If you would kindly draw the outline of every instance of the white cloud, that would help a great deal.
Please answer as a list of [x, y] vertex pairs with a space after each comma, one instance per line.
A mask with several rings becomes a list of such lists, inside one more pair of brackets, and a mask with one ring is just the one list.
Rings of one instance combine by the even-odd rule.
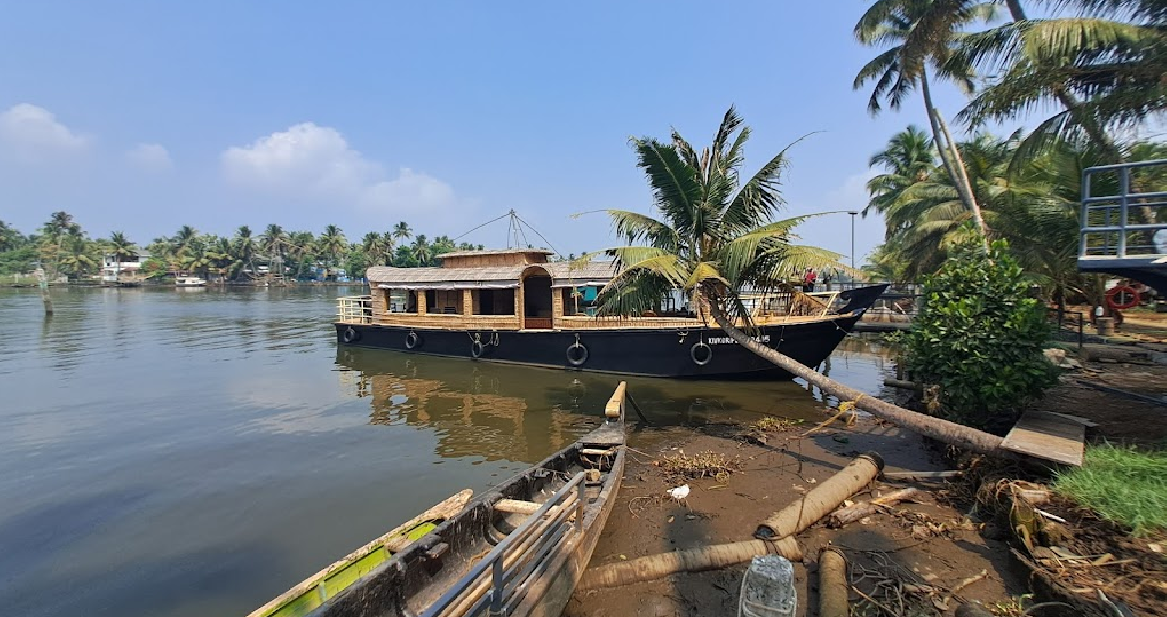
[[52, 112], [28, 103], [19, 103], [0, 114], [0, 153], [17, 160], [30, 161], [48, 160], [59, 156], [76, 154], [86, 149], [91, 140], [88, 136], [77, 134], [58, 121]]
[[309, 122], [296, 125], [284, 131], [264, 136], [247, 146], [229, 148], [220, 155], [223, 172], [228, 181], [240, 187], [285, 197], [300, 197], [344, 203], [369, 211], [408, 210], [421, 211], [438, 207], [452, 207], [460, 203], [452, 187], [433, 177], [407, 168], [400, 169], [396, 178], [390, 177], [379, 163], [370, 160], [350, 146], [338, 130]]
[[169, 153], [166, 148], [158, 144], [146, 143], [141, 143], [126, 152], [126, 158], [132, 164], [146, 171], [157, 172], [169, 170], [173, 165]]

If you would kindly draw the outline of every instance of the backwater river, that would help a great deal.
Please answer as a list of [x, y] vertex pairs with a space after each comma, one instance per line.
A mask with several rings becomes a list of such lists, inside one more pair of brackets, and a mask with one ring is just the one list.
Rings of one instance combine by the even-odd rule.
[[[619, 377], [337, 347], [332, 326], [336, 296], [363, 293], [362, 287], [183, 289], [161, 288], [52, 290], [56, 314], [45, 319], [37, 290], [0, 288], [0, 614], [26, 617], [136, 616], [165, 617], [243, 616], [322, 567], [460, 489], [480, 491], [560, 449], [596, 424]], [[691, 382], [630, 378], [629, 390], [654, 423], [665, 426], [755, 420], [766, 414], [821, 420], [825, 406], [819, 393], [796, 382]], [[879, 339], [848, 337], [823, 368], [833, 377], [874, 395], [892, 363]]]

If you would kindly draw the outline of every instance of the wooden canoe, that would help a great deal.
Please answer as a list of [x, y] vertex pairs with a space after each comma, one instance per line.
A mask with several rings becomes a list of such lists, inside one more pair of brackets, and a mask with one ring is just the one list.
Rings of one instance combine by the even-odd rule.
[[327, 599], [355, 584], [359, 584], [375, 567], [389, 559], [464, 509], [474, 493], [469, 488], [448, 498], [417, 516], [354, 551], [342, 559], [311, 576], [253, 612], [247, 617], [301, 617], [322, 606]]
[[622, 381], [605, 407], [605, 423], [584, 437], [469, 503], [464, 510], [443, 523], [308, 614], [317, 617], [471, 617], [478, 615], [505, 615], [519, 617], [559, 617], [590, 560], [621, 485], [625, 459], [624, 411], [626, 386]]

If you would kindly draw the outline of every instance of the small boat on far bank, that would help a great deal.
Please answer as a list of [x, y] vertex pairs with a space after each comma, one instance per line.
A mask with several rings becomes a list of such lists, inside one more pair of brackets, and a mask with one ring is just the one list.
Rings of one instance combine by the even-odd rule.
[[204, 287], [208, 284], [205, 279], [195, 276], [177, 276], [175, 279], [175, 286], [180, 288], [185, 287]]
[[[361, 550], [288, 591], [248, 617], [469, 617], [491, 615], [555, 617], [562, 613], [590, 559], [621, 487], [625, 458], [625, 382], [620, 383], [604, 408], [605, 423], [572, 444], [470, 502], [466, 506], [386, 560], [361, 568]], [[330, 586], [329, 582], [337, 577], [342, 584]]]

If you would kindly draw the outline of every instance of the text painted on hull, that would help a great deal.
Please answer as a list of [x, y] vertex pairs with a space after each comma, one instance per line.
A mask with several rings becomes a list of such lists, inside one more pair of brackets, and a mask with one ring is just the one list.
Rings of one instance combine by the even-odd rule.
[[[737, 341], [729, 337], [712, 337], [705, 340], [710, 345], [733, 344], [738, 344]], [[771, 339], [770, 335], [765, 334], [760, 336], [750, 337], [756, 342], [765, 343], [769, 343]]]

